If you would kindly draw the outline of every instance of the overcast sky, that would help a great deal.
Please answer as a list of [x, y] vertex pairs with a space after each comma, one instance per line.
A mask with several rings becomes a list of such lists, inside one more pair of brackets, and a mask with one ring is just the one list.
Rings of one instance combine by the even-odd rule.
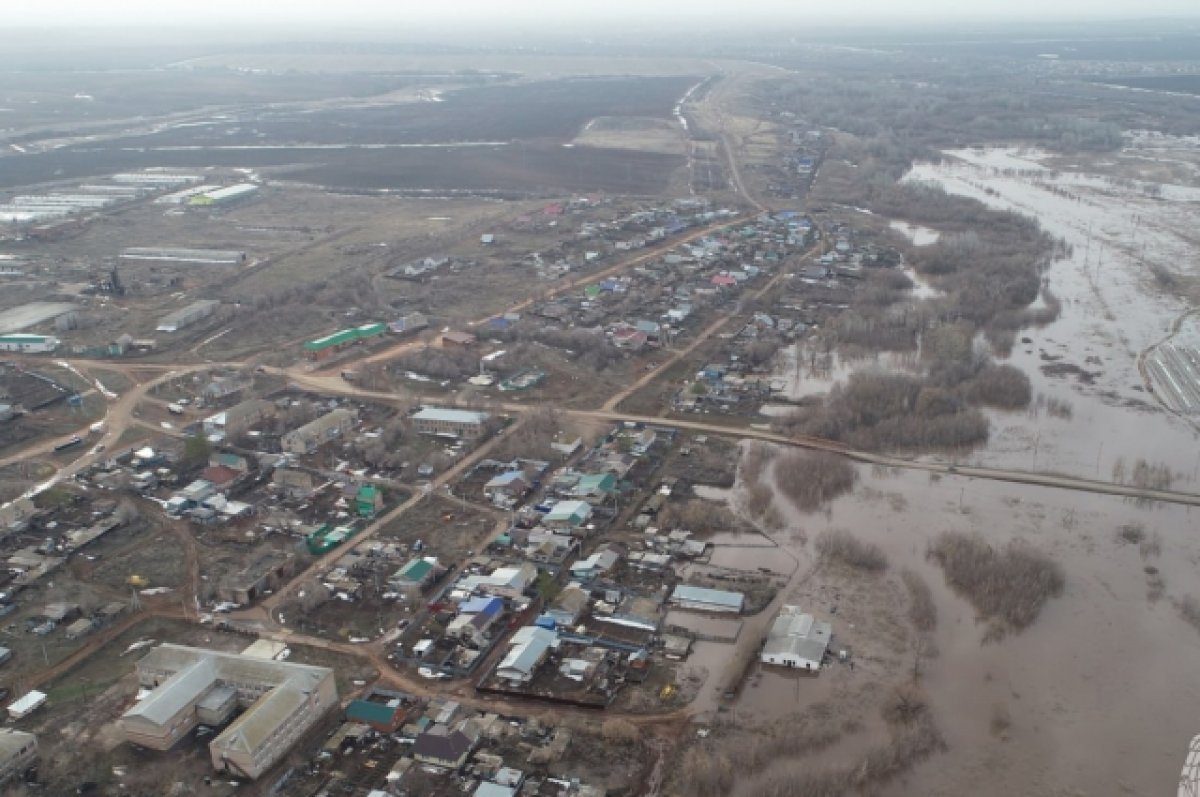
[[1106, 19], [1120, 17], [1200, 16], [1200, 0], [833, 0], [564, 0], [364, 0], [0, 0], [1, 25], [106, 26], [155, 26], [202, 23], [227, 24], [273, 22], [294, 25], [314, 24], [359, 27], [377, 22], [400, 26], [419, 26], [463, 21], [477, 24], [486, 20], [504, 26], [540, 21], [558, 26], [574, 22], [625, 20], [634, 23], [677, 15], [694, 23], [703, 18], [718, 20], [734, 16], [747, 22], [809, 18], [824, 21], [854, 20], [861, 22], [991, 19], [1008, 21], [1025, 20]]

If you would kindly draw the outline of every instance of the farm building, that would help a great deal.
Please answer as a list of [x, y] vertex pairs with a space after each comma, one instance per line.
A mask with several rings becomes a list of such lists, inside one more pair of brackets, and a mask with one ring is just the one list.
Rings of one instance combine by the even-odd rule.
[[477, 438], [483, 434], [485, 421], [489, 418], [488, 413], [464, 410], [424, 407], [412, 417], [416, 433], [457, 437], [469, 439]]
[[681, 608], [699, 611], [739, 613], [742, 609], [746, 598], [742, 593], [705, 588], [680, 584], [676, 586], [670, 598], [670, 603]]
[[153, 691], [121, 716], [120, 724], [129, 742], [154, 750], [168, 750], [200, 724], [215, 726], [227, 722], [241, 706], [245, 711], [208, 745], [214, 769], [254, 779], [270, 769], [310, 727], [338, 702], [333, 669], [323, 668], [163, 643], [152, 650], [136, 664], [140, 686]]
[[14, 333], [12, 334], [0, 335], [0, 351], [31, 353], [49, 353], [55, 351], [62, 343], [57, 337], [32, 334]]
[[240, 265], [246, 261], [246, 252], [238, 250], [219, 250], [182, 248], [130, 247], [121, 252], [120, 259], [128, 261], [145, 261], [175, 263], [197, 265]]
[[198, 194], [189, 199], [188, 204], [192, 206], [205, 207], [227, 205], [246, 198], [254, 194], [259, 190], [259, 186], [251, 183], [242, 183]]
[[221, 303], [217, 300], [200, 300], [185, 307], [175, 311], [161, 318], [155, 331], [166, 332], [176, 332], [214, 314]]
[[305, 356], [312, 360], [322, 360], [330, 358], [335, 354], [357, 343], [373, 339], [382, 335], [387, 331], [387, 326], [381, 323], [372, 323], [357, 327], [341, 330], [330, 335], [307, 342], [303, 345]]
[[761, 655], [763, 663], [815, 672], [819, 670], [831, 639], [832, 626], [828, 623], [816, 620], [811, 614], [802, 613], [798, 606], [784, 605], [773, 623]]

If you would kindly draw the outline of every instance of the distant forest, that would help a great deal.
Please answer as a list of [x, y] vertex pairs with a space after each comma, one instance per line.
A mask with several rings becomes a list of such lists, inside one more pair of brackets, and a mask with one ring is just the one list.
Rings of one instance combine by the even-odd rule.
[[1095, 82], [1116, 86], [1149, 90], [1200, 95], [1200, 74], [1194, 75], [1181, 75], [1111, 78], [1097, 78]]

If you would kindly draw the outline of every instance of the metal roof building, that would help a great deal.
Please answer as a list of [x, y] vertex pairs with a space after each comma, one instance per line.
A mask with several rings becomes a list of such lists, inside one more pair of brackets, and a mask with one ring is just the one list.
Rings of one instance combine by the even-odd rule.
[[432, 407], [424, 407], [412, 417], [415, 429], [418, 433], [470, 438], [478, 437], [483, 433], [484, 425], [489, 416], [487, 413], [475, 411]]
[[682, 608], [703, 611], [726, 612], [740, 612], [744, 605], [745, 597], [742, 593], [726, 591], [681, 584], [676, 586], [670, 598], [671, 603]]
[[270, 769], [323, 714], [337, 704], [337, 692], [332, 669], [168, 644], [162, 644], [151, 650], [136, 666], [140, 683], [153, 691], [121, 716], [120, 723], [129, 742], [157, 750], [168, 750], [199, 723], [221, 724], [240, 704], [246, 711], [208, 745], [215, 769], [254, 779]]
[[185, 307], [175, 311], [161, 318], [155, 331], [168, 332], [175, 332], [215, 313], [220, 304], [219, 300], [199, 300]]
[[10, 334], [0, 335], [0, 351], [11, 351], [31, 353], [47, 353], [52, 352], [62, 344], [57, 337], [22, 333]]
[[773, 624], [761, 654], [762, 663], [815, 672], [819, 670], [831, 639], [832, 627], [828, 622], [818, 621], [810, 614], [801, 612], [799, 607], [785, 604]]
[[537, 626], [525, 626], [518, 630], [511, 639], [511, 646], [508, 652], [496, 670], [497, 676], [508, 681], [524, 683], [532, 679], [534, 672], [547, 657], [550, 650], [558, 645], [557, 632]]

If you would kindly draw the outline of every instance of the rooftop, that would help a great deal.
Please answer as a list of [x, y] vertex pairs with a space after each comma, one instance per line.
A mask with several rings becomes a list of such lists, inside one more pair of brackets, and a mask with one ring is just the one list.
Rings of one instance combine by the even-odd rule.
[[413, 416], [415, 420], [422, 420], [426, 421], [469, 424], [474, 423], [481, 423], [489, 417], [487, 413], [465, 410], [439, 408], [435, 407], [425, 407]]

